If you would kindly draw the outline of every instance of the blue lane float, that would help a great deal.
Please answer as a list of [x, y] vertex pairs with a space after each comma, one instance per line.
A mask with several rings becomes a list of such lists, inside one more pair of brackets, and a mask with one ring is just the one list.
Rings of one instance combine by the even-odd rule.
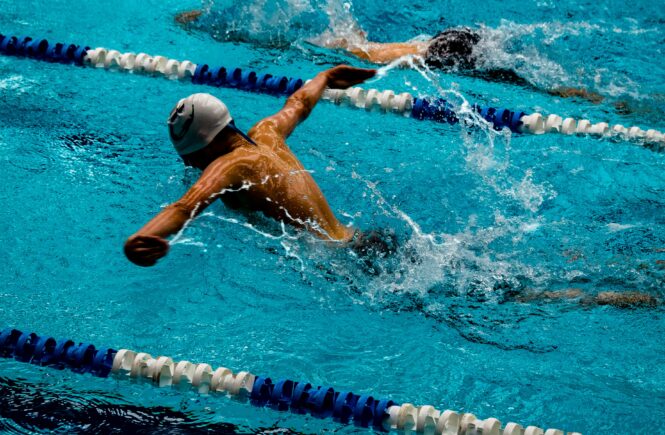
[[27, 333], [14, 329], [8, 328], [0, 333], [0, 356], [7, 358], [13, 358], [21, 362], [29, 363], [41, 366], [45, 366], [61, 370], [68, 369], [77, 373], [89, 373], [94, 376], [101, 377], [107, 377], [111, 371], [113, 360], [117, 351], [110, 348], [97, 348], [91, 344], [83, 343], [77, 344], [70, 340], [65, 339], [57, 340], [52, 337], [41, 337], [33, 333]]
[[11, 55], [29, 57], [38, 60], [44, 60], [52, 62], [67, 63], [71, 63], [79, 65], [83, 65], [83, 61], [87, 52], [91, 48], [74, 44], [50, 43], [45, 39], [34, 39], [28, 36], [6, 36], [0, 34], [0, 52], [7, 55]]
[[256, 406], [266, 406], [279, 411], [289, 411], [299, 414], [308, 413], [314, 417], [322, 419], [330, 418], [339, 423], [348, 424], [352, 421], [357, 427], [371, 427], [379, 431], [385, 431], [384, 422], [389, 416], [388, 409], [392, 406], [400, 406], [395, 402], [389, 399], [375, 400], [372, 396], [355, 394], [350, 392], [337, 392], [331, 387], [314, 387], [308, 382], [296, 382], [286, 379], [281, 380], [273, 384], [270, 378], [256, 377], [251, 393], [251, 403]]
[[[373, 427], [377, 430], [384, 430], [383, 422], [387, 415], [387, 408], [396, 404], [391, 400], [376, 401], [370, 396], [361, 396], [350, 393], [340, 393], [329, 387], [313, 387], [310, 383], [281, 380], [274, 385], [269, 377], [256, 377], [252, 385], [246, 385], [251, 404], [261, 407], [267, 406], [278, 411], [291, 411], [298, 414], [308, 414], [319, 419], [332, 418], [338, 422], [348, 424], [352, 415], [354, 424], [361, 427]], [[7, 328], [0, 333], [0, 357], [13, 358], [18, 361], [61, 370], [67, 369], [80, 374], [88, 374], [98, 377], [108, 377], [114, 367], [114, 360], [119, 351], [109, 348], [98, 348], [88, 343], [77, 343], [68, 339], [57, 340], [52, 337], [41, 337], [34, 333], [23, 332], [17, 329]], [[195, 376], [180, 376], [181, 380], [196, 381]], [[211, 385], [212, 390], [221, 390], [221, 378], [217, 385]], [[121, 372], [122, 364], [118, 364], [115, 371]]]
[[211, 365], [203, 363], [195, 364], [185, 361], [174, 362], [170, 357], [161, 356], [154, 358], [149, 354], [126, 349], [98, 348], [88, 343], [77, 343], [68, 339], [57, 340], [52, 337], [45, 337], [11, 328], [0, 331], [0, 357], [11, 358], [21, 362], [105, 378], [111, 376], [119, 380], [148, 380], [161, 387], [173, 386], [181, 390], [193, 389], [204, 394], [223, 393], [256, 406], [269, 408], [276, 411], [307, 415], [320, 419], [331, 419], [340, 424], [349, 424], [382, 432], [393, 430], [441, 435], [564, 435], [563, 431], [556, 429], [544, 430], [534, 426], [523, 427], [516, 423], [508, 423], [502, 429], [500, 421], [493, 418], [482, 420], [469, 413], [459, 414], [453, 411], [439, 411], [428, 405], [417, 407], [408, 403], [400, 404], [388, 398], [378, 399], [368, 394], [360, 395], [345, 391], [337, 391], [331, 386], [314, 386], [310, 383], [282, 379], [274, 383], [269, 376], [258, 376], [242, 371], [235, 374], [224, 366], [213, 370]]

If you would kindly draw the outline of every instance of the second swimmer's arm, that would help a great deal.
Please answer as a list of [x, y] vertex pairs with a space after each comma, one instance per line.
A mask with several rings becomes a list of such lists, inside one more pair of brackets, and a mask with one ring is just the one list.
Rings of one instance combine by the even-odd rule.
[[356, 56], [374, 63], [383, 64], [387, 64], [405, 56], [424, 56], [427, 49], [427, 44], [422, 42], [410, 43], [377, 43], [371, 42], [361, 46], [348, 47], [347, 51]]
[[[329, 48], [340, 48], [357, 57], [374, 63], [383, 64], [387, 64], [402, 57], [411, 55], [424, 56], [430, 43], [421, 41], [405, 42], [391, 42], [385, 43], [365, 41], [353, 43], [345, 38], [340, 38], [323, 41], [322, 46]], [[361, 38], [364, 39], [364, 33]]]

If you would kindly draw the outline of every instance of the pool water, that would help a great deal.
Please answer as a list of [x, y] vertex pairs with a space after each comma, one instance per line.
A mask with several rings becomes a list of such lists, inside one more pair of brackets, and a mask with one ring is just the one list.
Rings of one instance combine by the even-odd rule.
[[[140, 76], [0, 56], [0, 171], [2, 203], [0, 323], [40, 333], [287, 378], [478, 415], [589, 434], [658, 434], [665, 414], [664, 315], [661, 307], [628, 309], [579, 303], [584, 297], [542, 300], [543, 292], [641, 292], [665, 301], [665, 155], [632, 143], [561, 135], [526, 136], [492, 133], [483, 126], [451, 126], [321, 104], [290, 138], [289, 145], [318, 182], [341, 221], [363, 228], [392, 228], [401, 242], [397, 254], [368, 265], [343, 249], [332, 249], [310, 236], [257, 215], [246, 216], [215, 203], [174, 240], [170, 254], [153, 268], [138, 268], [121, 253], [124, 240], [167, 204], [178, 199], [197, 176], [196, 171], [185, 170], [168, 141], [165, 119], [176, 100], [195, 92], [211, 92], [226, 102], [243, 130], [282, 107], [280, 98]], [[521, 87], [450, 74], [392, 68], [368, 86], [511, 108], [665, 130], [665, 64], [661, 61], [665, 36], [665, 3], [640, 0], [630, 2], [549, 1], [455, 2], [391, 2], [389, 11], [380, 3], [307, 0], [230, 2], [157, 0], [114, 2], [1, 0], [0, 32], [152, 54], [307, 78], [336, 63], [367, 64], [310, 42], [323, 34], [347, 35], [360, 25], [377, 42], [431, 35], [448, 26], [469, 25], [485, 35], [485, 62], [514, 68], [533, 85]], [[36, 368], [10, 361], [0, 361], [0, 424], [7, 431], [108, 430], [116, 425], [143, 430], [208, 430], [254, 432], [274, 427], [307, 433], [360, 430], [306, 417], [253, 408], [223, 397], [204, 396]], [[74, 414], [26, 421], [33, 396], [79, 408], [110, 410], [91, 422]], [[559, 86], [580, 86], [605, 96], [601, 104], [553, 97], [542, 90]], [[175, 13], [204, 6], [206, 13], [199, 23], [186, 29], [174, 23]]]

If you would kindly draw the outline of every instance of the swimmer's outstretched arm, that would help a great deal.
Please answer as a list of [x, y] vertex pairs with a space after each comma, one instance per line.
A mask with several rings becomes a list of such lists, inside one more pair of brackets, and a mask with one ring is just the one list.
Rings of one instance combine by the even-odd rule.
[[603, 101], [604, 97], [600, 94], [582, 89], [575, 88], [569, 87], [557, 87], [559, 88], [552, 89], [547, 92], [551, 95], [558, 96], [564, 98], [579, 98], [587, 100], [594, 104], [598, 104]]
[[350, 44], [348, 40], [344, 39], [336, 39], [338, 40], [324, 41], [323, 46], [329, 48], [340, 48], [357, 57], [378, 64], [387, 64], [402, 57], [410, 55], [424, 56], [428, 46], [428, 42], [407, 42], [389, 43], [367, 42], [360, 44]]
[[137, 232], [127, 239], [124, 248], [125, 254], [129, 260], [140, 266], [151, 266], [168, 253], [169, 243], [165, 238], [180, 231], [188, 222], [201, 212], [227, 189], [242, 185], [243, 180], [247, 179], [251, 169], [252, 161], [243, 162], [236, 159], [231, 160], [222, 158], [217, 159], [206, 168], [199, 179], [180, 200], [166, 207]]
[[377, 74], [375, 69], [362, 69], [341, 65], [320, 73], [307, 84], [289, 97], [281, 110], [276, 114], [261, 121], [273, 124], [273, 129], [284, 138], [288, 137], [300, 122], [304, 121], [309, 115], [321, 97], [326, 88], [345, 89], [363, 82]]
[[388, 64], [402, 57], [411, 55], [416, 56], [424, 56], [427, 49], [427, 43], [378, 43], [372, 42], [360, 47], [351, 47], [348, 51], [355, 56], [369, 61], [374, 63], [383, 64]]

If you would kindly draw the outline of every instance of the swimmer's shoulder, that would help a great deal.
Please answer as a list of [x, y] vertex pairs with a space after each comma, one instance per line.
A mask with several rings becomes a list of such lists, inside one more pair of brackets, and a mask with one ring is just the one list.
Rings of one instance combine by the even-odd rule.
[[224, 177], [231, 176], [232, 178], [237, 177], [244, 179], [252, 180], [261, 175], [268, 169], [274, 165], [269, 152], [266, 152], [265, 148], [254, 146], [248, 142], [245, 146], [239, 147], [215, 159], [205, 170], [213, 176], [219, 176]]
[[280, 132], [276, 121], [269, 118], [266, 118], [255, 124], [248, 132], [248, 136], [254, 140], [257, 144], [266, 146], [272, 149], [277, 148], [288, 148], [285, 142], [285, 139]]
[[259, 135], [277, 135], [278, 127], [276, 121], [270, 117], [261, 120], [251, 127], [247, 134], [253, 139]]

